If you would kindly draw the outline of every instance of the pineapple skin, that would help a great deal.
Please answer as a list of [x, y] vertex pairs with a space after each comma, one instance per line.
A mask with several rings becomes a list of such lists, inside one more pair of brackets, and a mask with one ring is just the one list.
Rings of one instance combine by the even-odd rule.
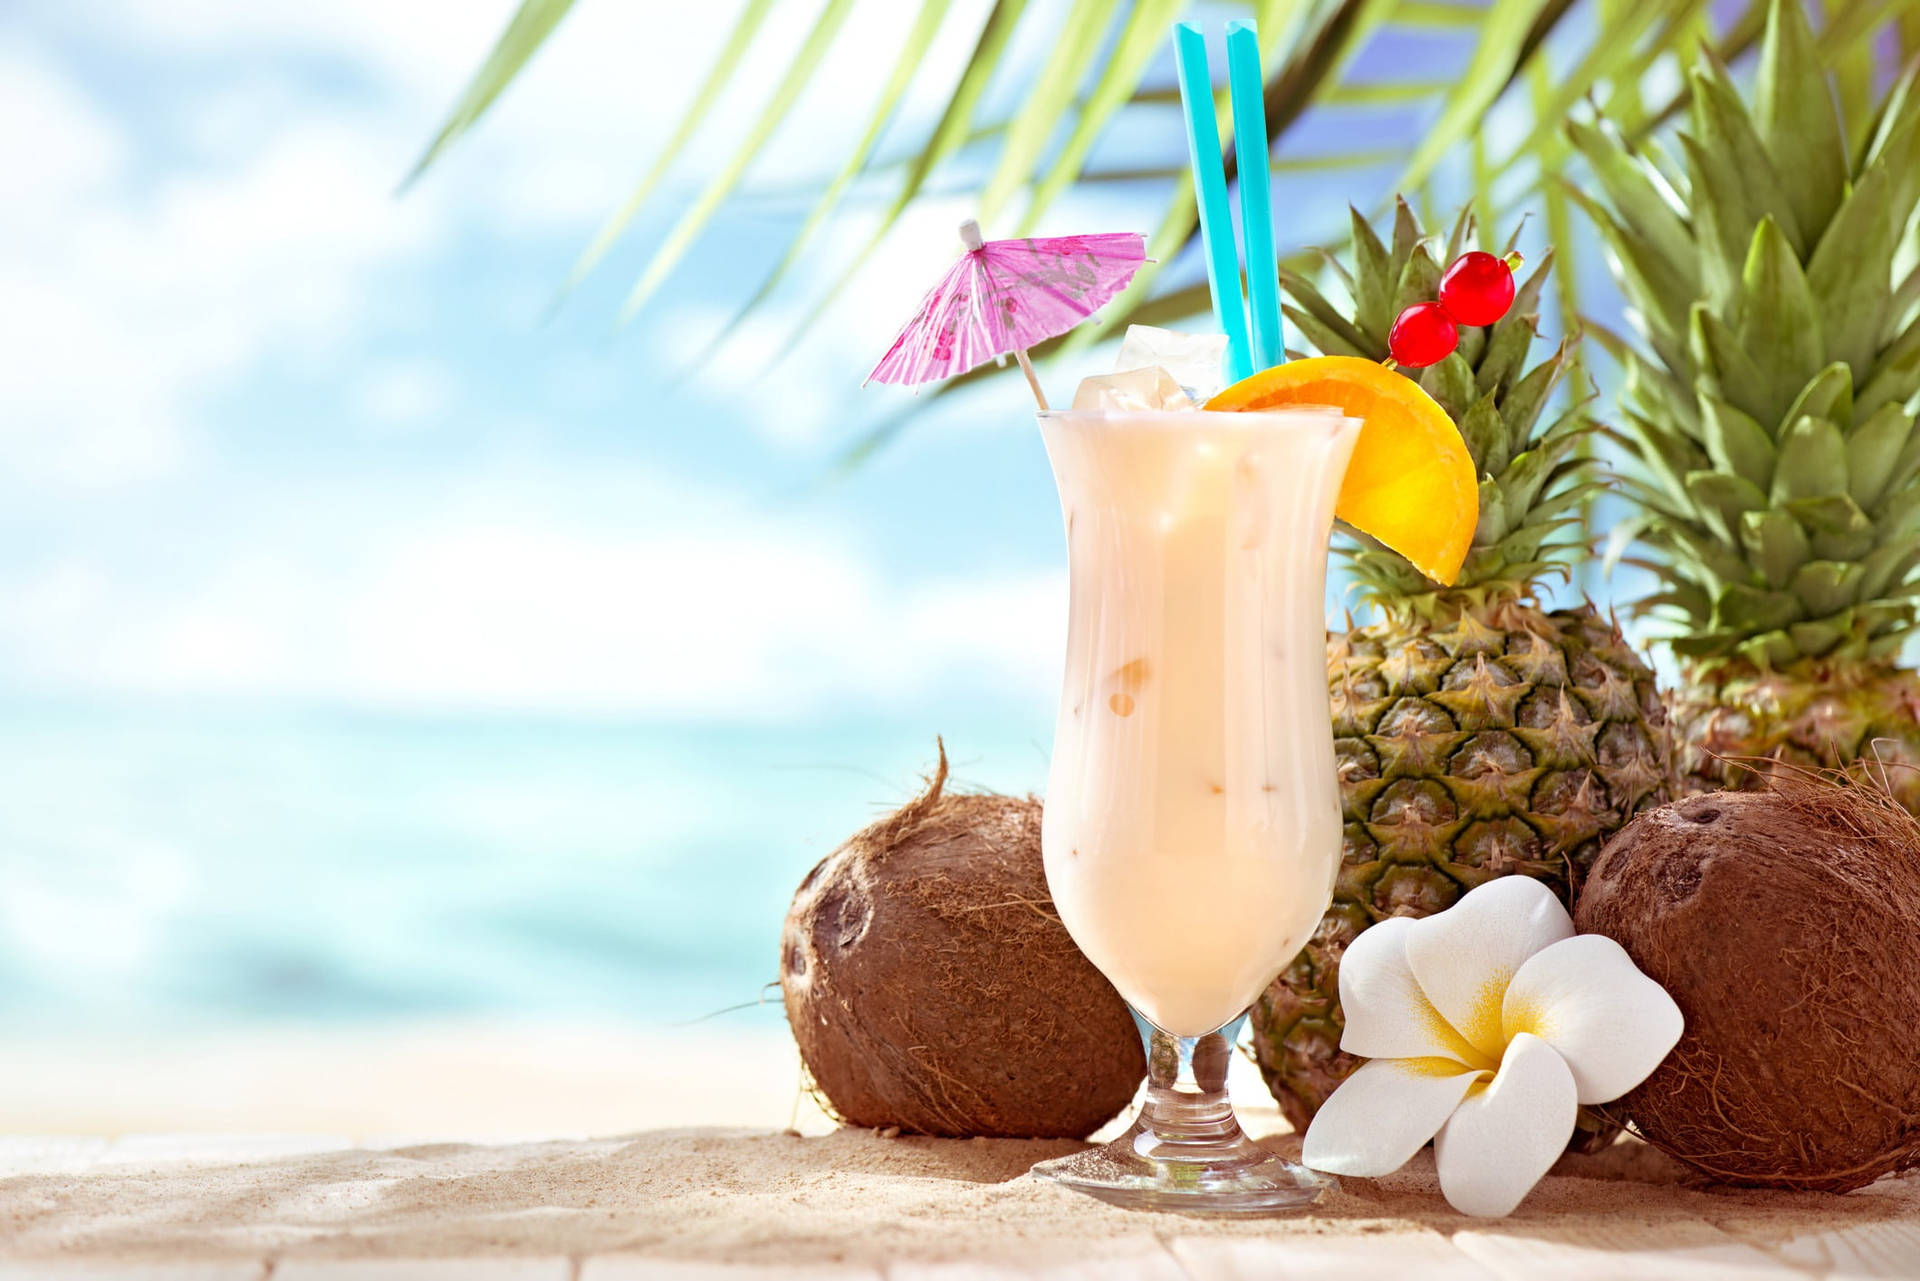
[[[1340, 550], [1360, 597], [1377, 609], [1380, 621], [1329, 636], [1329, 682], [1346, 845], [1330, 909], [1304, 950], [1256, 1003], [1252, 1021], [1254, 1051], [1270, 1090], [1297, 1130], [1359, 1062], [1340, 1052], [1339, 961], [1354, 936], [1388, 915], [1422, 916], [1448, 908], [1465, 890], [1499, 875], [1529, 875], [1545, 881], [1567, 902], [1602, 843], [1637, 812], [1671, 798], [1673, 750], [1668, 715], [1650, 668], [1588, 603], [1550, 613], [1536, 604], [1538, 587], [1584, 553], [1577, 507], [1603, 485], [1582, 444], [1595, 430], [1580, 397], [1550, 422], [1546, 411], [1574, 358], [1567, 341], [1530, 366], [1539, 300], [1553, 256], [1549, 249], [1530, 269], [1507, 316], [1489, 327], [1462, 327], [1457, 351], [1416, 376], [1459, 427], [1480, 476], [1480, 519], [1457, 585], [1441, 588], [1393, 552], [1361, 537]], [[1464, 211], [1444, 240], [1428, 234], [1404, 200], [1384, 241], [1357, 211], [1352, 214], [1353, 268], [1328, 260], [1353, 304], [1338, 307], [1306, 279], [1282, 269], [1289, 324], [1322, 352], [1383, 359], [1392, 320], [1405, 305], [1435, 297], [1443, 266], [1477, 241], [1476, 221]], [[1612, 1128], [1582, 1114], [1582, 1143], [1611, 1139]]]
[[1808, 659], [1777, 669], [1725, 664], [1705, 672], [1691, 672], [1675, 699], [1674, 717], [1679, 741], [1683, 788], [1690, 793], [1761, 787], [1773, 761], [1803, 769], [1851, 768], [1881, 781], [1908, 811], [1920, 813], [1920, 677], [1887, 661], [1826, 661]]
[[1339, 965], [1346, 946], [1366, 927], [1391, 915], [1423, 916], [1446, 909], [1464, 892], [1497, 876], [1519, 874], [1543, 880], [1567, 903], [1606, 838], [1633, 815], [1671, 799], [1673, 746], [1666, 706], [1648, 666], [1590, 604], [1549, 613], [1510, 591], [1447, 594], [1451, 609], [1391, 609], [1381, 622], [1328, 638], [1328, 669], [1345, 836], [1332, 905], [1305, 949], [1256, 1003], [1254, 1049], [1266, 1083], [1296, 1131], [1304, 1128], [1325, 1098], [1361, 1061], [1340, 1051]]

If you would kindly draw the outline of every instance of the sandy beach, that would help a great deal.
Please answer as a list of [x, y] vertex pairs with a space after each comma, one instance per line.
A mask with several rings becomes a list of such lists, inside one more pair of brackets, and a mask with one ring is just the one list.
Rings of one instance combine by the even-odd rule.
[[171, 1038], [27, 1041], [10, 1045], [0, 1060], [0, 1134], [113, 1137], [154, 1132], [335, 1135], [339, 1146], [452, 1137], [471, 1142], [596, 1136], [694, 1124], [822, 1133], [832, 1125], [801, 1090], [799, 1056], [776, 1010], [690, 1028], [506, 1019], [234, 1030]]
[[[1468, 1220], [1440, 1198], [1429, 1153], [1387, 1180], [1346, 1179], [1311, 1215], [1237, 1222], [1119, 1211], [1024, 1176], [1034, 1162], [1074, 1149], [1073, 1142], [932, 1139], [839, 1129], [798, 1092], [798, 1058], [781, 1030], [742, 1026], [669, 1031], [497, 1023], [239, 1036], [82, 1055], [71, 1046], [27, 1046], [0, 1062], [0, 1132], [44, 1137], [0, 1139], [0, 1259], [279, 1263], [305, 1259], [470, 1259], [480, 1256], [565, 1261], [557, 1277], [575, 1276], [583, 1259], [714, 1261], [764, 1266], [767, 1278], [802, 1262], [863, 1276], [934, 1259], [1069, 1270], [1070, 1275], [1235, 1275], [1276, 1275], [1249, 1252], [1285, 1245], [1293, 1261], [1320, 1259], [1315, 1275], [1405, 1275], [1466, 1252], [1486, 1267], [1463, 1275], [1681, 1275], [1920, 1276], [1920, 1174], [1889, 1178], [1848, 1197], [1708, 1188], [1654, 1150], [1629, 1139], [1594, 1157], [1567, 1157], [1509, 1221]], [[1299, 1147], [1244, 1061], [1233, 1068], [1233, 1089], [1249, 1129], [1289, 1155]], [[1534, 1256], [1537, 1251], [1598, 1251], [1597, 1271]]]
[[[0, 1258], [177, 1261], [493, 1257], [590, 1259], [615, 1256], [775, 1265], [814, 1263], [871, 1269], [919, 1260], [972, 1260], [1036, 1268], [1109, 1259], [1115, 1267], [1162, 1255], [1214, 1259], [1234, 1241], [1296, 1244], [1389, 1261], [1438, 1247], [1446, 1236], [1477, 1259], [1554, 1246], [1692, 1260], [1693, 1269], [1643, 1274], [1729, 1276], [1740, 1262], [1755, 1276], [1789, 1264], [1796, 1275], [1912, 1275], [1889, 1267], [1920, 1264], [1920, 1177], [1890, 1178], [1851, 1196], [1705, 1189], [1652, 1149], [1630, 1141], [1594, 1157], [1567, 1157], [1511, 1220], [1469, 1220], [1444, 1206], [1427, 1156], [1387, 1180], [1345, 1180], [1312, 1215], [1238, 1222], [1122, 1212], [1023, 1176], [1032, 1163], [1075, 1147], [1067, 1142], [933, 1140], [848, 1130], [819, 1135], [693, 1127], [585, 1141], [501, 1145], [443, 1144], [245, 1156], [245, 1144], [168, 1152], [151, 1145], [42, 1145], [37, 1155], [18, 1140], [0, 1152]], [[1298, 1152], [1284, 1132], [1268, 1140], [1280, 1151]]]

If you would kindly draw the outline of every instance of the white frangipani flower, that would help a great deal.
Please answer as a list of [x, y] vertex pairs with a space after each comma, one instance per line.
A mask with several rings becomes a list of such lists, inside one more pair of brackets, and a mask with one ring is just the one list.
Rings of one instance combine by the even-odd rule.
[[1393, 1172], [1433, 1139], [1440, 1186], [1449, 1203], [1465, 1214], [1496, 1217], [1510, 1213], [1561, 1155], [1574, 1130], [1579, 1105], [1613, 1101], [1646, 1078], [1673, 1047], [1682, 1032], [1682, 1014], [1666, 991], [1639, 971], [1623, 948], [1603, 935], [1575, 935], [1572, 920], [1547, 886], [1524, 876], [1507, 876], [1477, 887], [1447, 911], [1422, 919], [1391, 917], [1358, 935], [1341, 960], [1339, 989], [1346, 1022], [1341, 1048], [1368, 1060], [1324, 1102], [1304, 1137], [1303, 1163], [1327, 1172], [1375, 1178]]

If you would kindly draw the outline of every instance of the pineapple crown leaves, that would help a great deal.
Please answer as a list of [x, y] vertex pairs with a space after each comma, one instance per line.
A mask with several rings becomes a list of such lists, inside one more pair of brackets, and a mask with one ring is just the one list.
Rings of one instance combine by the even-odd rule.
[[[1594, 429], [1581, 403], [1542, 425], [1546, 409], [1574, 358], [1574, 345], [1563, 340], [1544, 361], [1527, 368], [1527, 356], [1538, 335], [1538, 303], [1554, 257], [1549, 250], [1516, 287], [1514, 303], [1495, 325], [1462, 327], [1457, 351], [1418, 373], [1418, 380], [1458, 425], [1480, 478], [1480, 520], [1456, 587], [1440, 589], [1402, 557], [1358, 533], [1344, 553], [1362, 597], [1389, 611], [1403, 609], [1438, 616], [1471, 607], [1492, 597], [1526, 595], [1546, 576], [1566, 573], [1565, 562], [1580, 553], [1578, 508], [1599, 485], [1582, 441]], [[1352, 268], [1323, 252], [1323, 264], [1351, 301], [1350, 309], [1338, 306], [1304, 275], [1282, 268], [1287, 318], [1321, 353], [1386, 360], [1390, 325], [1404, 307], [1436, 297], [1444, 265], [1476, 245], [1480, 231], [1470, 209], [1462, 211], [1444, 240], [1428, 232], [1403, 198], [1397, 202], [1389, 240], [1383, 240], [1357, 210], [1352, 211]], [[1493, 252], [1511, 252], [1519, 229], [1503, 247]]]
[[[1610, 558], [1653, 568], [1666, 585], [1635, 608], [1667, 623], [1676, 655], [1707, 668], [1732, 659], [1772, 667], [1809, 657], [1856, 659], [1890, 656], [1915, 627], [1920, 556], [1920, 243], [1920, 102], [1916, 102], [1917, 63], [1894, 83], [1858, 144], [1849, 146], [1834, 90], [1800, 4], [1772, 0], [1750, 107], [1725, 66], [1706, 51], [1690, 74], [1691, 112], [1679, 142], [1682, 164], [1656, 144], [1631, 147], [1608, 121], [1569, 124], [1569, 138], [1587, 161], [1597, 195], [1567, 188], [1603, 239], [1639, 344], [1589, 322], [1588, 330], [1624, 371], [1616, 440], [1633, 465], [1619, 483], [1642, 514], [1616, 535]], [[1636, 561], [1622, 551], [1629, 536], [1650, 554]]]

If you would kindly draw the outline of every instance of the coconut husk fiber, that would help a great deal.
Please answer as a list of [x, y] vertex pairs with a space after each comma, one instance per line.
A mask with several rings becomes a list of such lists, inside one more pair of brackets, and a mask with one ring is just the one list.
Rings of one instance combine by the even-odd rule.
[[798, 889], [783, 930], [781, 976], [787, 1014], [807, 1072], [830, 1112], [848, 1124], [947, 1137], [1085, 1137], [1128, 1104], [1145, 1072], [1139, 1035], [1124, 1002], [1074, 945], [1052, 908], [1041, 859], [1041, 804], [1033, 798], [951, 792], [943, 744], [936, 770], [921, 796], [854, 836], [812, 870]]
[[1674, 1051], [1645, 1082], [1614, 1105], [1647, 1140], [1719, 1181], [1753, 1186], [1848, 1191], [1920, 1162], [1920, 824], [1875, 783], [1861, 778], [1779, 772], [1762, 792], [1725, 792], [1689, 798], [1641, 815], [1604, 847], [1583, 889], [1575, 914], [1579, 929], [1608, 935], [1623, 945], [1641, 969], [1667, 989], [1684, 1013], [1686, 1028]]

